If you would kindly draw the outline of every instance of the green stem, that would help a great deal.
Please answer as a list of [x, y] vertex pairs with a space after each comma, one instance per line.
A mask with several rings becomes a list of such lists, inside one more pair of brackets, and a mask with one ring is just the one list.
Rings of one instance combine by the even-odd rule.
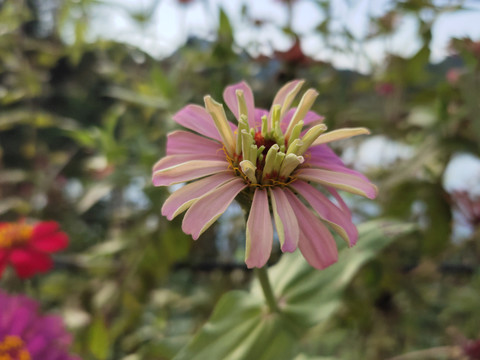
[[270, 310], [270, 312], [280, 312], [278, 305], [272, 290], [270, 282], [268, 277], [268, 273], [265, 266], [261, 268], [259, 268], [255, 269], [256, 274], [260, 282], [266, 301]]

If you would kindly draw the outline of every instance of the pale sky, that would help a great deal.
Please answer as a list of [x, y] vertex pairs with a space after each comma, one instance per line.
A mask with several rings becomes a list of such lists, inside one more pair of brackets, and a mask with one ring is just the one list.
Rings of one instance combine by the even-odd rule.
[[[254, 54], [261, 52], [268, 55], [273, 49], [287, 50], [292, 40], [278, 29], [287, 23], [286, 7], [277, 0], [197, 0], [187, 6], [178, 6], [177, 0], [106, 0], [107, 6], [98, 6], [92, 14], [92, 38], [103, 37], [132, 44], [158, 58], [168, 56], [184, 43], [189, 34], [209, 39], [214, 37], [218, 19], [218, 6], [224, 8], [235, 30], [235, 41], [241, 48], [247, 48]], [[406, 56], [413, 54], [419, 48], [419, 43], [415, 40], [416, 24], [413, 18], [405, 18], [400, 21], [397, 33], [390, 39], [380, 39], [365, 43], [362, 49], [367, 56], [362, 56], [360, 51], [355, 51], [355, 55], [335, 53], [327, 50], [319, 36], [312, 34], [312, 30], [323, 20], [323, 14], [311, 0], [298, 0], [293, 7], [293, 29], [302, 36], [304, 52], [317, 59], [329, 61], [339, 68], [357, 69], [365, 73], [371, 69], [369, 63], [381, 64], [386, 50]], [[468, 6], [475, 10], [443, 14], [437, 20], [433, 28], [432, 61], [440, 61], [448, 54], [447, 47], [450, 38], [468, 36], [475, 40], [480, 40], [480, 1], [469, 1]], [[332, 20], [335, 28], [347, 27], [355, 37], [362, 38], [369, 32], [369, 24], [367, 14], [380, 15], [389, 10], [389, 0], [332, 0], [333, 8]], [[250, 16], [270, 23], [259, 30], [254, 28], [242, 19], [241, 12], [243, 3], [247, 5]], [[143, 27], [137, 24], [128, 13], [129, 11], [151, 14], [152, 20]], [[336, 44], [342, 45], [342, 39], [335, 39]], [[258, 46], [252, 47], [253, 41]], [[430, 16], [425, 12], [424, 17]]]

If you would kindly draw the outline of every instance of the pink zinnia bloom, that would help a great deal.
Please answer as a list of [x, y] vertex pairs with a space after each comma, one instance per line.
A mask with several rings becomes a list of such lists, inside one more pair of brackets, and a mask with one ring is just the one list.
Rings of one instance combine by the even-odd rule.
[[[246, 249], [245, 262], [249, 268], [264, 266], [270, 256], [273, 239], [272, 214], [282, 251], [293, 252], [298, 247], [309, 263], [316, 268], [322, 269], [336, 262], [338, 255], [335, 241], [326, 225], [332, 228], [352, 246], [357, 242], [358, 232], [351, 220], [351, 213], [335, 189], [339, 189], [371, 198], [376, 197], [377, 189], [365, 176], [347, 167], [325, 143], [361, 134], [367, 134], [368, 130], [364, 128], [347, 128], [325, 133], [327, 127], [322, 123], [323, 117], [309, 110], [318, 94], [313, 88], [305, 92], [297, 108], [290, 108], [304, 81], [297, 80], [286, 84], [276, 95], [270, 111], [255, 108], [253, 95], [249, 86], [244, 82], [227, 87], [224, 92], [224, 100], [237, 119], [238, 126], [228, 121], [222, 105], [216, 102], [209, 96], [205, 96], [205, 108], [195, 105], [188, 105], [174, 116], [174, 121], [194, 132], [179, 130], [169, 134], [167, 140], [167, 156], [158, 161], [153, 168], [153, 185], [165, 186], [192, 181], [173, 193], [163, 205], [162, 213], [170, 220], [187, 209], [182, 226], [183, 231], [196, 239], [218, 219], [236, 197], [249, 214], [246, 226]], [[337, 206], [312, 184], [321, 184], [336, 200]]]
[[52, 315], [44, 316], [39, 313], [38, 308], [38, 304], [33, 300], [24, 296], [13, 296], [0, 291], [0, 359], [17, 360], [80, 360], [78, 357], [70, 355], [68, 350], [71, 343], [71, 337], [64, 328], [61, 318]]
[[53, 263], [49, 254], [62, 250], [68, 246], [68, 236], [59, 230], [59, 224], [53, 221], [43, 222], [32, 225], [20, 221], [11, 223], [0, 223], [0, 278], [8, 262], [15, 268], [17, 275], [21, 278], [28, 278], [38, 273], [46, 272], [53, 267]]

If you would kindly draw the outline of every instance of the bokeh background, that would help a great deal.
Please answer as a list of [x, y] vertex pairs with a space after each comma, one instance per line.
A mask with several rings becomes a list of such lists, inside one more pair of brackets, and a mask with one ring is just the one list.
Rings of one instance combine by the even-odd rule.
[[[268, 109], [275, 93], [288, 80], [302, 78], [321, 93], [313, 109], [324, 116], [330, 129], [363, 126], [370, 128], [373, 135], [334, 143], [334, 149], [348, 165], [367, 174], [379, 186], [379, 196], [374, 202], [346, 196], [357, 223], [384, 217], [414, 224], [416, 231], [399, 238], [357, 272], [342, 295], [339, 309], [307, 334], [299, 345], [305, 359], [474, 359], [480, 359], [480, 159], [480, 5], [477, 1], [393, 0], [202, 1], [198, 0], [0, 0], [0, 221], [14, 221], [21, 218], [58, 221], [71, 240], [68, 250], [55, 257], [55, 271], [29, 280], [23, 290], [41, 302], [43, 309], [61, 314], [75, 338], [74, 351], [86, 359], [115, 360], [172, 359], [206, 321], [219, 298], [230, 289], [247, 289], [253, 274], [244, 267], [244, 221], [240, 208], [234, 205], [197, 243], [181, 232], [181, 217], [169, 223], [159, 212], [170, 189], [153, 187], [150, 182], [152, 164], [165, 154], [166, 133], [177, 128], [171, 116], [188, 103], [202, 104], [205, 93], [220, 101], [224, 86], [246, 79], [254, 91], [256, 104]], [[274, 264], [281, 255], [277, 246], [269, 263]], [[8, 287], [8, 274], [0, 282], [1, 287]]]

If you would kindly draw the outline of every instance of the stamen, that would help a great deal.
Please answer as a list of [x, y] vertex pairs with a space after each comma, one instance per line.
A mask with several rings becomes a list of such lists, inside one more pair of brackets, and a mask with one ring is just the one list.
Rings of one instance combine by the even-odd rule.
[[252, 137], [250, 133], [245, 130], [242, 130], [242, 149], [243, 159], [246, 160], [251, 160], [252, 156], [250, 155], [251, 147], [254, 143], [253, 137]]
[[258, 149], [256, 145], [251, 145], [250, 147], [250, 151], [248, 160], [252, 162], [254, 164], [256, 164], [257, 160]]
[[273, 171], [274, 174], [279, 174], [281, 166], [283, 162], [285, 157], [285, 153], [283, 152], [277, 152], [275, 159]]
[[243, 160], [240, 164], [241, 169], [252, 185], [253, 184], [257, 184], [257, 180], [255, 174], [256, 168], [253, 163], [247, 160]]
[[279, 147], [277, 144], [273, 144], [275, 145], [271, 146], [267, 153], [263, 170], [262, 175], [261, 183], [264, 184], [268, 178], [269, 178], [273, 171], [275, 163], [275, 160]]
[[276, 128], [278, 123], [280, 122], [281, 106], [279, 105], [273, 105], [270, 128], [270, 130], [271, 128], [274, 132]]
[[303, 144], [296, 154], [301, 155], [302, 155], [322, 133], [326, 131], [327, 127], [323, 124], [319, 124], [309, 129], [302, 139]]
[[227, 120], [223, 105], [219, 103], [214, 100], [209, 96], [205, 96], [204, 99], [206, 108], [209, 113], [214, 121], [216, 127], [220, 135], [229, 155], [232, 157], [234, 156], [235, 148], [235, 139], [229, 124]]
[[293, 101], [297, 95], [303, 85], [305, 81], [301, 79], [292, 91], [288, 93], [282, 106], [280, 117], [282, 120], [286, 113], [289, 109]]
[[273, 136], [277, 144], [283, 144], [280, 146], [284, 146], [285, 140], [283, 133], [280, 127], [278, 121], [274, 129]]
[[298, 139], [300, 135], [304, 125], [304, 121], [302, 120], [300, 120], [294, 127], [290, 136], [288, 139], [288, 147], [290, 147], [291, 143], [297, 139]]
[[239, 89], [237, 89], [236, 92], [238, 107], [238, 109], [239, 113], [237, 118], [240, 118], [243, 114], [247, 119], [247, 124], [248, 122], [248, 117], [249, 115], [253, 116], [253, 114], [248, 114], [248, 111], [245, 99], [243, 90]]
[[268, 131], [268, 120], [266, 115], [263, 115], [261, 119], [262, 123], [261, 128], [261, 133], [262, 137], [266, 138]]
[[265, 149], [265, 147], [266, 146], [262, 145], [257, 149], [257, 159], [259, 159], [261, 161], [259, 158], [261, 157], [259, 156], [263, 156], [262, 154]]
[[309, 89], [303, 96], [294, 114], [285, 134], [285, 137], [288, 138], [290, 136], [294, 126], [301, 120], [305, 118], [306, 115], [311, 108], [315, 100], [319, 93], [313, 89]]
[[304, 158], [302, 156], [298, 156], [294, 154], [288, 154], [290, 155], [286, 155], [279, 172], [279, 177], [280, 179], [284, 179], [288, 177], [298, 166], [304, 162]]
[[302, 140], [298, 139], [297, 139], [293, 141], [289, 146], [286, 154], [288, 155], [293, 153], [298, 155], [298, 150], [303, 144]]
[[238, 128], [236, 134], [237, 138], [236, 139], [236, 143], [235, 154], [239, 156], [240, 155], [242, 154], [242, 130], [244, 130], [248, 131], [249, 128], [248, 125], [246, 116], [242, 115], [240, 117]]

